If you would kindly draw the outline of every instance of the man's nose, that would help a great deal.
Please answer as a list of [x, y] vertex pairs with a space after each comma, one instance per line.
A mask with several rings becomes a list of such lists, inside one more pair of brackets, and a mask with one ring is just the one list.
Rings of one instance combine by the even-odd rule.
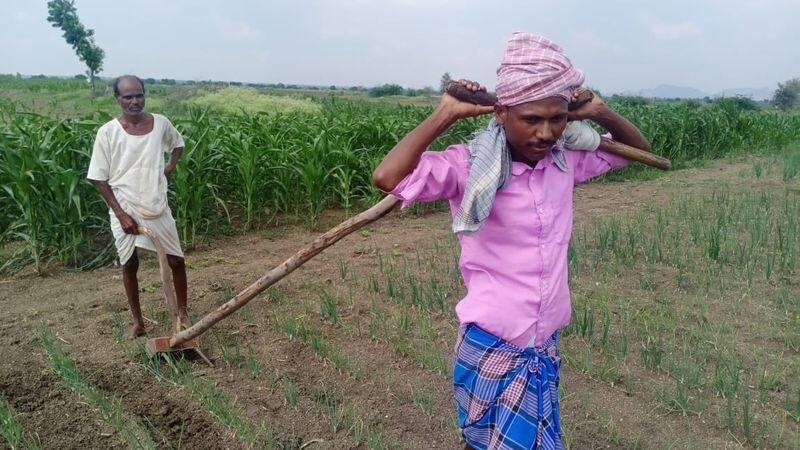
[[552, 128], [549, 123], [545, 122], [539, 128], [537, 134], [537, 139], [545, 141], [551, 141], [553, 138], [553, 132]]

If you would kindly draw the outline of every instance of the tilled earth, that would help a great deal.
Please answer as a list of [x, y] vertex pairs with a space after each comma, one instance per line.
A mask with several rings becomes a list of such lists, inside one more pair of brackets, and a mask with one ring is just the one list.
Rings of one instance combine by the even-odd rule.
[[[349, 289], [340, 272], [344, 262], [351, 273], [365, 274], [377, 271], [374, 251], [397, 255], [431, 250], [435, 241], [451, 246], [449, 213], [439, 211], [422, 214], [394, 213], [361, 233], [354, 233], [279, 283], [281, 299], [261, 295], [248, 306], [249, 315], [236, 314], [202, 337], [202, 346], [215, 363], [212, 368], [199, 361], [191, 362], [193, 378], [224, 392], [232, 409], [251, 423], [270, 431], [273, 445], [280, 448], [350, 448], [383, 444], [390, 448], [458, 448], [461, 444], [455, 426], [455, 410], [448, 374], [422, 367], [386, 340], [369, 338], [370, 313], [376, 301], [391, 312], [396, 307], [386, 295], [371, 293], [359, 286], [353, 291], [351, 304], [340, 309], [341, 323], [335, 326], [319, 317], [319, 298], [309, 286], [320, 286], [338, 293]], [[157, 379], [140, 362], [128, 356], [114, 331], [117, 314], [128, 327], [129, 317], [118, 268], [110, 267], [82, 273], [55, 268], [46, 276], [20, 274], [0, 280], [0, 393], [15, 409], [24, 428], [46, 448], [125, 448], [126, 442], [80, 394], [70, 391], [50, 369], [38, 338], [45, 329], [53, 330], [55, 340], [75, 361], [84, 377], [108, 395], [117, 397], [126, 417], [137, 418], [148, 426], [155, 441], [171, 448], [245, 448], [264, 445], [264, 439], [252, 445], [215, 415], [184, 385]], [[583, 376], [566, 364], [563, 373], [562, 422], [570, 424], [572, 448], [643, 447], [738, 447], [737, 441], [718, 428], [695, 429], [695, 436], [685, 436], [685, 419], [609, 384]], [[228, 293], [234, 294], [312, 239], [318, 234], [297, 225], [222, 239], [187, 253], [191, 312], [195, 319], [219, 305]], [[576, 227], [608, 216], [629, 213], [649, 204], [664, 202], [680, 192], [711, 190], [720, 179], [733, 178], [743, 167], [742, 163], [718, 162], [707, 167], [674, 172], [652, 181], [590, 184], [577, 188], [575, 199]], [[356, 369], [340, 370], [301, 339], [293, 339], [272, 324], [279, 318], [291, 316], [317, 323], [328, 344], [342, 350]], [[147, 256], [140, 271], [143, 307], [151, 336], [167, 333], [156, 259]], [[323, 392], [352, 408], [366, 432], [359, 440], [354, 429], [334, 429], [328, 416], [318, 405]], [[447, 294], [447, 312], [434, 314], [437, 339], [428, 343], [449, 356], [457, 324], [451, 309], [463, 292], [459, 287]], [[237, 345], [260, 365], [259, 373], [254, 377], [246, 362], [223, 358], [222, 345]], [[317, 228], [325, 229], [343, 219], [343, 212], [326, 214]], [[613, 415], [621, 436], [610, 436], [602, 418]], [[292, 380], [296, 393], [296, 405], [290, 404], [286, 380]], [[592, 403], [580, 400], [591, 392]]]

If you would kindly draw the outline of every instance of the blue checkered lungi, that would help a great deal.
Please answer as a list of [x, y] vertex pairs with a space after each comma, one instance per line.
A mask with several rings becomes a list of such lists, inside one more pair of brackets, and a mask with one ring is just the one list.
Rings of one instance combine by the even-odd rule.
[[477, 450], [490, 449], [562, 449], [561, 432], [558, 405], [558, 391], [560, 358], [557, 347], [557, 332], [542, 346], [522, 349], [470, 323], [463, 331], [456, 348], [454, 367], [454, 379], [455, 395], [458, 406], [459, 425], [465, 442]]

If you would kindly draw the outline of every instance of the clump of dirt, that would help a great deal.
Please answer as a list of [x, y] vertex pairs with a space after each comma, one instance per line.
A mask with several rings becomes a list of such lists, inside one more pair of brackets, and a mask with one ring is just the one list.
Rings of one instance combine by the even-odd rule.
[[113, 429], [104, 423], [98, 413], [76, 394], [70, 391], [60, 383], [55, 375], [35, 366], [18, 366], [13, 370], [6, 366], [0, 372], [0, 394], [5, 397], [20, 416], [24, 431], [31, 434], [44, 448], [125, 448], [126, 446]]
[[112, 393], [121, 399], [126, 413], [141, 419], [143, 423], [151, 428], [151, 433], [156, 442], [165, 441], [176, 447], [179, 443], [185, 448], [231, 448], [230, 435], [208, 411], [200, 409], [185, 394], [175, 386], [158, 381], [144, 372], [142, 368], [129, 365], [107, 364], [96, 365], [92, 362], [87, 361], [80, 364], [91, 375], [91, 382], [104, 391]]

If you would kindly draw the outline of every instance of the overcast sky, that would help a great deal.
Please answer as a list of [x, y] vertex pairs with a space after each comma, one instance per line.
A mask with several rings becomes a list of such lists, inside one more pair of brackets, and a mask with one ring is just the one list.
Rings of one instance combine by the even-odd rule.
[[[498, 0], [494, 1], [442, 0], [311, 0], [307, 1], [189, 0], [141, 0], [130, 2], [99, 0], [75, 0], [81, 21], [96, 32], [96, 43], [107, 52], [102, 77], [132, 72], [143, 77], [332, 85], [374, 85], [391, 82], [410, 87], [436, 86], [444, 72], [494, 85], [495, 71], [511, 32], [526, 31], [544, 35], [564, 47], [573, 62], [587, 73], [587, 84], [606, 92], [634, 90], [668, 84], [694, 87], [712, 93], [730, 87], [774, 88], [778, 82], [800, 75], [800, 0], [691, 0], [657, 1], [633, 0], [577, 1]], [[57, 31], [46, 22], [46, 0], [0, 0], [0, 73], [71, 75], [86, 70]]]

